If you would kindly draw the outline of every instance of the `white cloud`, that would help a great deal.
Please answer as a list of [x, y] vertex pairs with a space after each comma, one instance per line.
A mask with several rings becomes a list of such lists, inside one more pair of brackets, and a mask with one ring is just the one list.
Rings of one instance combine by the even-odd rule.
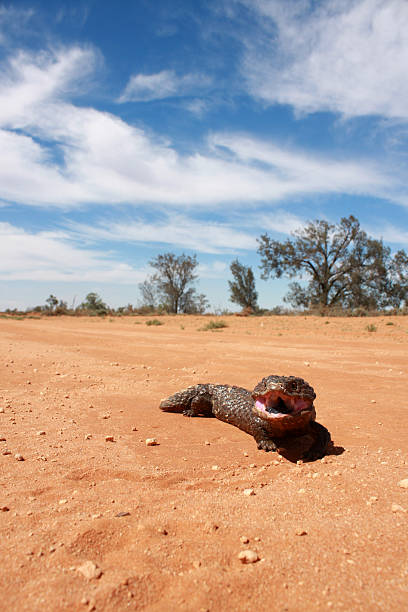
[[120, 103], [134, 101], [146, 101], [169, 98], [170, 97], [180, 97], [188, 95], [195, 95], [199, 92], [208, 87], [211, 81], [208, 76], [197, 74], [188, 74], [179, 76], [172, 70], [165, 70], [154, 74], [137, 74], [131, 76], [123, 92], [117, 100]]
[[263, 36], [259, 35], [256, 40], [248, 40], [243, 68], [251, 95], [269, 104], [290, 104], [298, 111], [307, 113], [324, 110], [338, 112], [348, 117], [375, 114], [386, 117], [408, 119], [408, 80], [406, 74], [408, 62], [408, 3], [404, 0], [328, 0], [322, 3], [315, 3], [310, 0], [295, 0], [291, 2], [276, 0], [241, 0], [258, 13]]
[[378, 239], [383, 239], [385, 242], [393, 244], [401, 244], [405, 245], [408, 244], [408, 231], [389, 223], [385, 223], [384, 225], [373, 227], [371, 227], [368, 229], [365, 228], [368, 234]]
[[207, 148], [200, 153], [181, 155], [168, 143], [156, 140], [145, 132], [128, 124], [113, 114], [75, 105], [67, 100], [72, 91], [80, 94], [85, 75], [90, 79], [89, 68], [97, 64], [98, 58], [91, 49], [74, 48], [52, 54], [29, 55], [20, 54], [11, 60], [1, 74], [0, 117], [0, 200], [35, 205], [69, 207], [90, 203], [142, 205], [148, 203], [166, 204], [176, 206], [218, 206], [225, 204], [237, 207], [259, 202], [275, 202], [304, 193], [344, 193], [394, 197], [399, 201], [405, 196], [397, 193], [397, 181], [383, 170], [361, 161], [331, 159], [327, 157], [312, 157], [305, 152], [286, 149], [251, 138], [233, 134], [215, 134], [210, 139]]
[[197, 271], [200, 278], [207, 279], [220, 279], [225, 280], [229, 273], [228, 267], [226, 262], [217, 260], [207, 264], [199, 264]]
[[0, 44], [5, 46], [9, 44], [9, 41], [14, 35], [19, 33], [26, 25], [35, 12], [31, 9], [18, 9], [14, 7], [1, 5], [0, 8]]
[[96, 250], [91, 251], [77, 246], [65, 232], [29, 232], [8, 223], [0, 223], [0, 280], [5, 281], [16, 280], [81, 282], [86, 281], [99, 282], [136, 283], [144, 280], [146, 276], [146, 270], [133, 268], [127, 264], [116, 261], [111, 254]]
[[104, 240], [133, 243], [150, 243], [163, 244], [199, 252], [215, 254], [235, 252], [241, 250], [251, 250], [257, 247], [254, 235], [225, 224], [205, 221], [197, 221], [181, 215], [172, 215], [165, 219], [156, 223], [141, 221], [131, 221], [119, 223], [111, 222], [103, 222], [91, 225], [69, 224], [69, 230], [83, 239], [94, 241]]

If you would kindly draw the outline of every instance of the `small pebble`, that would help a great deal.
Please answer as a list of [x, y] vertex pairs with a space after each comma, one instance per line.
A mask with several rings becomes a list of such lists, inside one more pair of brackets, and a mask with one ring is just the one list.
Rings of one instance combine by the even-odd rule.
[[210, 445], [210, 443], [207, 439], [204, 443], [206, 445]]
[[248, 550], [244, 550], [239, 553], [238, 558], [243, 564], [250, 564], [259, 561], [259, 557], [257, 553], [253, 550], [247, 549]]
[[402, 512], [406, 513], [406, 509], [399, 505], [395, 503], [393, 503], [391, 507], [391, 511], [394, 512]]
[[136, 427], [132, 427], [132, 431], [137, 431], [137, 428]]
[[251, 496], [255, 495], [255, 493], [254, 489], [250, 488], [249, 489], [245, 489], [243, 492], [244, 495], [247, 496]]
[[408, 478], [406, 479], [404, 479], [398, 482], [398, 485], [403, 488], [408, 489]]
[[147, 438], [145, 441], [146, 446], [154, 446], [158, 445], [157, 439], [155, 438]]
[[111, 415], [108, 413], [106, 415], [105, 413], [102, 417], [102, 419], [109, 419]]
[[216, 471], [220, 469], [218, 465], [214, 465], [210, 468], [214, 471]]
[[3, 436], [0, 437], [0, 442], [5, 442], [6, 440], [7, 439]]
[[5, 411], [3, 407], [0, 407], [0, 413], [4, 413]]
[[114, 436], [112, 435], [107, 435], [109, 436], [105, 436], [105, 441], [108, 442], [114, 442]]
[[7, 512], [9, 511], [9, 507], [5, 506], [1, 506], [0, 509], [1, 512]]
[[37, 436], [41, 436], [46, 435], [46, 432], [42, 430], [41, 430], [37, 432]]
[[80, 573], [86, 578], [90, 580], [91, 579], [98, 579], [102, 575], [102, 571], [94, 562], [90, 561], [86, 561], [80, 566], [76, 570]]
[[164, 528], [158, 528], [157, 532], [163, 535], [168, 535], [168, 531]]
[[244, 536], [241, 536], [240, 539], [241, 543], [245, 544], [250, 542], [248, 541], [250, 541], [248, 537]]
[[123, 517], [130, 516], [130, 512], [124, 511], [122, 512], [120, 512], [115, 515], [115, 517]]
[[90, 434], [86, 434], [84, 437], [85, 440], [90, 440], [92, 437], [92, 435]]
[[63, 505], [69, 502], [68, 501], [67, 499], [62, 499], [58, 501], [59, 505]]
[[303, 529], [297, 529], [295, 533], [298, 536], [302, 536], [307, 535], [307, 532]]
[[18, 461], [25, 461], [24, 457], [20, 453], [16, 453], [14, 456], [14, 458]]

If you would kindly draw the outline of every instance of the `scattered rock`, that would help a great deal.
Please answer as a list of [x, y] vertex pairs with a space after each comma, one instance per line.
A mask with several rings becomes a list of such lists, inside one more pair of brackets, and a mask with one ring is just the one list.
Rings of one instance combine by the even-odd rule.
[[158, 533], [164, 535], [168, 535], [168, 531], [164, 528], [161, 527], [157, 529]]
[[1, 512], [7, 512], [9, 511], [9, 507], [5, 506], [1, 506], [0, 509]]
[[298, 528], [295, 533], [298, 536], [302, 536], [307, 535], [307, 531], [303, 530], [305, 529]]
[[120, 518], [121, 517], [130, 516], [130, 512], [124, 511], [118, 513], [114, 516]]
[[107, 435], [109, 436], [105, 436], [105, 441], [108, 442], [114, 442], [114, 436], [112, 435]]
[[154, 446], [158, 445], [158, 442], [156, 438], [147, 438], [145, 441], [146, 446]]
[[22, 454], [18, 453], [17, 452], [14, 456], [14, 458], [18, 461], [25, 461], [25, 459]]
[[249, 538], [245, 536], [241, 536], [240, 538], [240, 542], [244, 544], [249, 543]]
[[403, 488], [408, 489], [408, 478], [406, 479], [404, 479], [398, 482], [398, 485]]
[[406, 509], [399, 505], [400, 504], [392, 503], [391, 510], [393, 512], [402, 512], [406, 513]]
[[259, 557], [257, 553], [253, 550], [247, 549], [248, 550], [244, 550], [239, 553], [238, 558], [243, 564], [250, 564], [259, 561]]
[[90, 434], [86, 434], [84, 437], [85, 440], [90, 440], [92, 437], [92, 435]]
[[132, 427], [132, 431], [138, 431], [136, 427]]
[[214, 465], [210, 468], [214, 471], [218, 471], [220, 469], [218, 465]]
[[244, 495], [247, 496], [251, 496], [255, 495], [255, 493], [254, 489], [248, 488], [250, 489], [245, 489], [243, 492]]
[[41, 430], [37, 432], [37, 436], [41, 436], [46, 435], [46, 432], [43, 430]]
[[7, 439], [3, 436], [0, 437], [0, 442], [5, 442], [6, 440]]
[[77, 571], [83, 575], [88, 580], [100, 578], [103, 572], [93, 561], [87, 561], [77, 568]]
[[68, 503], [68, 500], [66, 499], [60, 499], [58, 503], [60, 504], [58, 505], [64, 505]]
[[5, 411], [3, 407], [0, 407], [0, 413], [4, 413]]

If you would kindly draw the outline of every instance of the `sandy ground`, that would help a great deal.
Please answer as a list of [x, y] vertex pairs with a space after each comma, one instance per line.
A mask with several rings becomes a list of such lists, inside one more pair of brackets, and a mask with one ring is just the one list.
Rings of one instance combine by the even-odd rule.
[[[162, 326], [145, 326], [146, 318], [96, 318], [0, 319], [1, 368], [0, 373], [0, 590], [2, 611], [114, 610], [271, 611], [365, 610], [408, 610], [408, 489], [398, 484], [408, 477], [408, 319], [403, 317], [344, 319], [289, 317], [253, 318], [225, 317], [228, 327], [216, 332], [198, 330], [210, 319], [205, 317], [161, 317]], [[334, 445], [329, 456], [319, 461], [304, 464], [257, 450], [254, 440], [242, 431], [217, 420], [162, 413], [157, 407], [161, 398], [198, 382], [229, 383], [251, 388], [264, 376], [272, 373], [303, 376], [315, 388], [317, 419], [331, 431]], [[247, 549], [254, 551], [260, 560], [252, 564], [242, 564], [237, 555]], [[155, 437], [159, 445], [146, 447], [145, 439]]]

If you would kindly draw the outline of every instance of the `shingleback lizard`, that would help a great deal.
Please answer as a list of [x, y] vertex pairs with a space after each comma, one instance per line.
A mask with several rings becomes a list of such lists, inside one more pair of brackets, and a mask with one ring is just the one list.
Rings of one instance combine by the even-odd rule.
[[190, 417], [201, 416], [213, 416], [237, 427], [253, 436], [259, 449], [267, 451], [277, 451], [280, 439], [288, 436], [300, 436], [311, 433], [315, 441], [302, 457], [309, 459], [317, 459], [325, 456], [330, 437], [328, 430], [315, 421], [316, 414], [313, 402], [316, 396], [312, 387], [301, 378], [291, 376], [287, 377], [275, 375], [271, 375], [264, 378], [257, 384], [252, 392], [238, 386], [206, 384], [197, 384], [179, 392], [160, 402], [160, 409], [167, 412], [179, 412]]

